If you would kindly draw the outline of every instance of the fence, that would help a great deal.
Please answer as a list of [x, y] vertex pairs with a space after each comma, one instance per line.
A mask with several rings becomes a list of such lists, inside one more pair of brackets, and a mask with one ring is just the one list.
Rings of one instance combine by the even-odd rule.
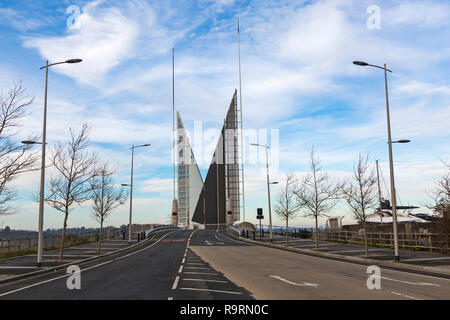
[[[399, 233], [398, 235], [399, 247], [405, 249], [411, 249], [426, 250], [432, 252], [447, 252], [449, 248], [449, 235], [441, 233]], [[364, 232], [345, 231], [335, 230], [319, 231], [319, 240], [359, 244], [364, 244]], [[368, 243], [370, 246], [393, 247], [394, 245], [394, 238], [393, 233], [377, 232], [367, 232]], [[313, 239], [315, 239], [315, 235], [313, 232]]]
[[[399, 243], [399, 248], [406, 249], [420, 250], [434, 252], [448, 253], [450, 246], [448, 233], [433, 233], [424, 232], [420, 233], [398, 233]], [[363, 230], [359, 231], [327, 230], [319, 230], [319, 240], [355, 244], [364, 245], [364, 234]], [[394, 248], [394, 238], [393, 233], [381, 232], [367, 232], [368, 246], [385, 247]], [[290, 237], [315, 240], [316, 236], [314, 229], [290, 228], [289, 233]], [[286, 236], [286, 227], [273, 226], [272, 231], [274, 235]], [[267, 237], [269, 228], [268, 226], [262, 226], [263, 236]], [[257, 237], [260, 231], [258, 225]]]
[[[0, 239], [0, 255], [9, 254], [20, 253], [37, 249], [38, 240], [37, 235], [33, 237], [13, 239]], [[65, 235], [65, 246], [70, 246], [83, 243], [94, 242], [99, 240], [99, 231], [89, 231], [91, 232], [75, 233], [70, 233]], [[44, 250], [56, 248], [60, 245], [61, 235], [57, 234], [48, 234], [44, 233], [43, 242], [43, 246]], [[107, 239], [111, 239], [121, 237], [122, 234], [120, 229], [107, 229], [103, 231], [102, 240]]]

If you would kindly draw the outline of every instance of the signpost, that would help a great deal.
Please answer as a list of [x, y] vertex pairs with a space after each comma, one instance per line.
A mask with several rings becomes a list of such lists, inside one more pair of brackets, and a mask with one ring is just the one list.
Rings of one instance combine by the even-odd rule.
[[262, 208], [258, 208], [257, 211], [257, 219], [259, 220], [260, 224], [260, 241], [262, 238], [262, 230], [261, 221], [264, 219], [263, 210]]

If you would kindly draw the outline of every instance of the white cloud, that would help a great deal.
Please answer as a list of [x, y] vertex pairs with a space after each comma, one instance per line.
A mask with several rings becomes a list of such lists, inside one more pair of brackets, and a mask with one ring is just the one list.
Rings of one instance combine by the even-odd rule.
[[64, 61], [73, 58], [81, 58], [84, 60], [82, 64], [78, 65], [75, 68], [66, 66], [54, 68], [59, 72], [68, 76], [77, 78], [82, 82], [86, 82], [93, 85], [98, 81], [109, 71], [127, 59], [133, 57], [132, 49], [139, 35], [139, 27], [135, 21], [123, 15], [119, 9], [115, 8], [102, 9], [95, 4], [87, 4], [83, 9], [82, 13], [78, 18], [73, 28], [68, 30], [67, 36], [57, 37], [44, 37], [25, 40], [24, 46], [28, 48], [35, 48], [39, 50], [41, 54], [52, 62]]
[[44, 22], [38, 19], [25, 17], [24, 15], [10, 8], [0, 8], [0, 24], [10, 26], [15, 29], [22, 32], [36, 29], [44, 25]]

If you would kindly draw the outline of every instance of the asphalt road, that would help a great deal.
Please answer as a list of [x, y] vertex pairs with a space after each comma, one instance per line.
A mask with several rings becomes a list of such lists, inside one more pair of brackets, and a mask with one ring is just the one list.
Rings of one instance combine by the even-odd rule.
[[381, 290], [369, 290], [367, 286], [367, 267], [356, 264], [320, 258], [244, 243], [216, 230], [192, 231], [162, 231], [152, 240], [135, 249], [100, 260], [81, 265], [80, 279], [81, 289], [68, 290], [67, 283], [73, 277], [64, 270], [0, 286], [0, 299], [29, 300], [49, 299], [54, 300], [203, 300], [229, 300], [264, 299], [287, 300], [332, 299], [364, 300], [383, 299], [393, 300], [450, 299], [450, 280], [390, 270], [381, 269]]
[[255, 245], [251, 246], [214, 230], [207, 230], [196, 233], [190, 247], [198, 256], [235, 283], [249, 290], [257, 299], [290, 300], [307, 300], [314, 299], [339, 300], [343, 299], [348, 300], [429, 300], [450, 299], [450, 279], [439, 278], [386, 269], [381, 269], [381, 290], [369, 290], [367, 284], [369, 276], [367, 266], [304, 255]]
[[0, 291], [0, 299], [17, 300], [150, 300], [194, 299], [215, 300], [252, 299], [251, 295], [228, 280], [189, 250], [190, 237], [193, 231], [167, 231], [158, 234], [155, 239], [136, 249], [108, 258], [79, 266], [81, 270], [80, 277], [81, 290], [69, 290], [67, 284], [70, 275], [64, 270], [1, 286]]

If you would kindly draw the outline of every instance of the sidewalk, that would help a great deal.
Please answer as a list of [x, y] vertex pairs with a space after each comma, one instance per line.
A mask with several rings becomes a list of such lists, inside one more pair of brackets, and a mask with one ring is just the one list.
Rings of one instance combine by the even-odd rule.
[[[98, 257], [98, 242], [94, 242], [64, 249], [64, 260], [61, 262], [58, 261], [59, 255], [59, 250], [47, 251], [43, 253], [43, 262], [41, 268], [37, 267], [36, 258], [36, 254], [0, 259], [0, 281], [6, 279], [28, 273], [58, 266], [86, 259]], [[128, 240], [116, 239], [102, 240], [101, 251], [101, 255], [110, 253], [127, 248], [128, 246]], [[137, 244], [137, 234], [133, 235], [132, 245]]]
[[[365, 250], [363, 245], [353, 244], [345, 244], [323, 241], [319, 241], [319, 249], [315, 249], [315, 241], [311, 239], [302, 239], [289, 237], [289, 243], [286, 244], [285, 236], [278, 235], [274, 235], [272, 244], [286, 248], [297, 249], [314, 254], [323, 254], [330, 257], [331, 256], [346, 258], [355, 258], [358, 260], [378, 261], [387, 263], [394, 262], [395, 258], [393, 249], [385, 248], [377, 248], [369, 247], [369, 256], [365, 257]], [[436, 269], [436, 272], [443, 271], [450, 273], [450, 255], [420, 251], [400, 250], [400, 260], [401, 264], [422, 267], [431, 271]], [[258, 233], [255, 239], [257, 242], [262, 242], [265, 244], [270, 244], [267, 232], [264, 238], [260, 239]], [[249, 240], [253, 240], [253, 235], [249, 235]]]

